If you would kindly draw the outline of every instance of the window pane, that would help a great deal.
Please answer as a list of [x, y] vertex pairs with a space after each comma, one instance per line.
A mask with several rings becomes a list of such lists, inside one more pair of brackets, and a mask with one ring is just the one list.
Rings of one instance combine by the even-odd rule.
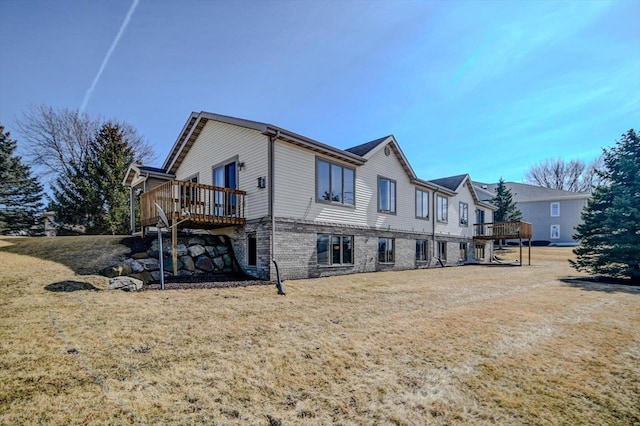
[[423, 217], [422, 212], [422, 192], [416, 190], [415, 197], [415, 207], [416, 209], [415, 213], [416, 217]]
[[396, 186], [395, 182], [389, 182], [390, 193], [389, 198], [389, 211], [395, 212], [396, 201], [395, 197], [396, 193]]
[[354, 186], [355, 184], [354, 180], [355, 176], [354, 175], [354, 171], [350, 169], [344, 168], [344, 186], [343, 201], [345, 204], [354, 205], [355, 201], [355, 190]]
[[353, 237], [349, 236], [342, 236], [342, 254], [343, 256], [342, 263], [347, 264], [353, 264]]
[[330, 201], [330, 167], [329, 163], [322, 161], [317, 161], [317, 199]]
[[338, 202], [342, 202], [343, 199], [342, 194], [342, 167], [331, 164], [331, 201]]
[[387, 262], [394, 262], [394, 240], [392, 239], [387, 239]]
[[333, 264], [340, 264], [341, 262], [341, 240], [339, 236], [332, 236], [331, 239], [331, 253], [332, 251], [331, 262]]
[[429, 216], [429, 194], [423, 191], [422, 196], [422, 207], [423, 217], [426, 218]]
[[379, 238], [378, 245], [378, 261], [381, 262], [386, 262], [386, 242], [387, 240], [383, 238]]
[[317, 238], [317, 260], [318, 264], [322, 264], [324, 265], [329, 264], [329, 235], [319, 234]]
[[389, 181], [385, 179], [378, 179], [379, 192], [378, 196], [379, 200], [379, 210], [385, 211], [389, 211]]

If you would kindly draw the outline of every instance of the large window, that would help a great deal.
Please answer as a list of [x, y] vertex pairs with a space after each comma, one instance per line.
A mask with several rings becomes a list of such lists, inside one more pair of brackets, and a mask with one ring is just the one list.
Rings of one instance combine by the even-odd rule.
[[553, 217], [559, 217], [560, 215], [560, 203], [558, 202], [554, 202], [550, 203], [550, 216]]
[[468, 205], [469, 204], [460, 202], [459, 205], [459, 212], [460, 218], [459, 220], [460, 226], [468, 226], [469, 222], [468, 211]]
[[355, 205], [355, 173], [354, 169], [339, 165], [325, 160], [317, 159], [316, 166], [316, 197], [318, 201], [323, 202], [335, 203], [349, 205]]
[[394, 263], [395, 259], [394, 252], [394, 238], [379, 238], [378, 243], [378, 261], [381, 263]]
[[448, 198], [437, 195], [437, 221], [442, 222], [447, 222], [448, 220]]
[[317, 239], [317, 263], [320, 265], [353, 265], [354, 254], [353, 251], [353, 236], [338, 235], [322, 234], [318, 234]]
[[429, 215], [429, 193], [418, 189], [416, 189], [416, 199], [415, 203], [416, 209], [416, 218], [423, 219], [428, 219]]
[[388, 213], [396, 213], [396, 182], [390, 179], [382, 177], [378, 177], [378, 211]]
[[550, 226], [550, 239], [560, 239], [560, 225], [556, 224]]
[[427, 261], [428, 259], [428, 241], [426, 240], [416, 240], [416, 261], [420, 262], [423, 261]]

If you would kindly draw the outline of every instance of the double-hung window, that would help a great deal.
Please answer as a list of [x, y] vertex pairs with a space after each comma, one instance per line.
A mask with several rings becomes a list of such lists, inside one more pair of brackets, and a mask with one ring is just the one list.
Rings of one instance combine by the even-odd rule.
[[416, 198], [415, 202], [416, 212], [415, 211], [416, 218], [423, 219], [428, 219], [429, 215], [429, 193], [418, 189], [416, 189]]
[[351, 168], [344, 166], [318, 158], [316, 162], [316, 197], [317, 201], [322, 202], [350, 205], [355, 205], [355, 170]]
[[560, 225], [556, 224], [554, 224], [550, 226], [550, 239], [559, 239], [560, 237]]
[[396, 213], [396, 182], [390, 179], [382, 177], [378, 177], [378, 211], [386, 213]]
[[318, 265], [352, 265], [354, 260], [353, 244], [354, 236], [322, 234], [317, 234], [317, 261]]
[[437, 195], [437, 221], [442, 222], [447, 222], [448, 220], [448, 199], [445, 197]]
[[550, 203], [550, 216], [553, 217], [559, 217], [560, 215], [560, 203], [558, 202], [554, 202]]
[[394, 238], [379, 238], [378, 243], [378, 259], [379, 263], [394, 263], [395, 259], [394, 244]]
[[459, 212], [460, 218], [459, 220], [460, 226], [468, 226], [469, 222], [468, 211], [468, 205], [469, 204], [460, 202], [459, 205]]

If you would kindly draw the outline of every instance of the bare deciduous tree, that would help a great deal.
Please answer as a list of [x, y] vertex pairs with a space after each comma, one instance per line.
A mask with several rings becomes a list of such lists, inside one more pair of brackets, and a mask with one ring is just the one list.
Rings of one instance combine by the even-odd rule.
[[30, 107], [17, 122], [17, 128], [26, 142], [24, 151], [26, 160], [40, 172], [46, 180], [52, 181], [60, 174], [68, 174], [73, 164], [77, 165], [84, 163], [94, 139], [100, 128], [108, 122], [118, 126], [121, 130], [123, 135], [134, 149], [136, 161], [151, 161], [156, 158], [152, 148], [133, 126], [125, 122], [113, 120], [106, 120], [101, 117], [94, 117], [78, 110], [61, 109], [57, 110], [50, 106], [44, 105]]
[[587, 191], [591, 190], [594, 185], [598, 185], [603, 183], [598, 172], [603, 167], [602, 158], [598, 157], [588, 165], [583, 160], [573, 160], [566, 162], [560, 158], [554, 159], [546, 159], [536, 165], [532, 166], [525, 176], [527, 183], [548, 188], [577, 192]]

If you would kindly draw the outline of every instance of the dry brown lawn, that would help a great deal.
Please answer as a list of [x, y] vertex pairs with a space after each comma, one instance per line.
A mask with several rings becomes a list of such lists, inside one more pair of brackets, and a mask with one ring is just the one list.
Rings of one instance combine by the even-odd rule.
[[[532, 267], [486, 267], [480, 266], [367, 274], [286, 282], [287, 297], [277, 296], [274, 286], [261, 286], [231, 289], [153, 291], [134, 293], [106, 291], [104, 278], [76, 275], [72, 254], [63, 250], [63, 260], [35, 249], [41, 240], [0, 240], [0, 387], [0, 424], [397, 424], [401, 425], [444, 424], [640, 424], [640, 287], [560, 281], [576, 275], [565, 260], [572, 254], [567, 248], [534, 248]], [[101, 240], [118, 253], [114, 238]]]

